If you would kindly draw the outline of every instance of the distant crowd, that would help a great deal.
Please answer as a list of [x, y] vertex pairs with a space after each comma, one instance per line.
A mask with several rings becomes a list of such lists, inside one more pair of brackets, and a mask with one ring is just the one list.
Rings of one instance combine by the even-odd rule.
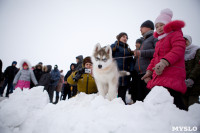
[[[113, 58], [116, 60], [119, 71], [124, 70], [130, 72], [132, 75], [119, 78], [118, 97], [121, 97], [126, 105], [126, 93], [128, 92], [131, 96], [132, 104], [138, 101], [143, 101], [154, 86], [161, 86], [165, 87], [174, 99], [174, 103], [179, 109], [188, 110], [189, 106], [195, 103], [199, 103], [200, 89], [200, 46], [192, 44], [192, 36], [183, 34], [182, 29], [185, 25], [185, 22], [178, 20], [172, 20], [173, 12], [169, 9], [164, 9], [153, 23], [150, 19], [145, 21], [140, 25], [140, 30], [142, 37], [138, 38], [135, 43], [136, 49], [132, 51], [127, 43], [128, 39], [127, 33], [122, 32], [117, 35], [117, 39], [111, 46]], [[62, 100], [73, 97], [78, 93], [82, 92], [89, 94], [97, 93], [98, 91], [93, 74], [92, 62], [90, 56], [84, 57], [80, 55], [76, 57], [76, 64], [72, 63], [70, 66], [70, 70], [64, 76], [63, 71], [58, 69], [58, 65], [54, 65], [53, 70], [51, 65], [44, 65], [40, 61], [35, 67], [31, 67], [30, 63], [26, 60], [21, 61], [19, 70], [16, 66], [17, 64], [16, 60], [12, 62], [11, 66], [8, 66], [4, 72], [2, 72], [2, 61], [0, 61], [0, 95], [3, 96], [5, 87], [7, 86], [6, 98], [10, 96], [8, 95], [13, 92], [14, 89], [19, 88], [22, 90], [26, 88], [31, 88], [35, 86], [44, 86], [44, 90], [48, 91], [50, 102], [52, 103], [58, 103], [59, 99]], [[56, 100], [53, 102], [54, 92], [56, 90]], [[61, 91], [61, 98], [60, 96]]]

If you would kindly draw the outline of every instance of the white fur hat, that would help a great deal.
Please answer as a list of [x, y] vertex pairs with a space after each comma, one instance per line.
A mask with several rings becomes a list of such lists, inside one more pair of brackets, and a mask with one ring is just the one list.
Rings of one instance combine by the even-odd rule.
[[166, 24], [170, 22], [171, 22], [172, 16], [173, 16], [173, 12], [168, 8], [161, 10], [161, 13], [160, 14], [156, 19], [154, 24], [156, 25], [157, 23], [161, 23]]

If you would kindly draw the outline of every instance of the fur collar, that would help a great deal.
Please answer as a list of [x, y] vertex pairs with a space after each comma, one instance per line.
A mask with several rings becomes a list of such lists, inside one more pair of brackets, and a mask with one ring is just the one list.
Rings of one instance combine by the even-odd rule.
[[195, 56], [198, 49], [199, 51], [200, 47], [199, 46], [191, 44], [192, 45], [187, 46], [185, 52], [185, 61], [187, 61], [195, 58]]
[[[164, 33], [169, 34], [171, 32], [181, 30], [185, 25], [184, 21], [179, 20], [175, 20], [170, 22], [164, 26]], [[160, 36], [157, 32], [154, 32], [154, 37], [157, 38]]]

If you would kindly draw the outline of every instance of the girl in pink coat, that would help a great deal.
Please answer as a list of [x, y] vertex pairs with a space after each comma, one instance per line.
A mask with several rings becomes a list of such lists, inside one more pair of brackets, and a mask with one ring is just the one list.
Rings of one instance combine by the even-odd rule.
[[146, 74], [141, 78], [144, 79], [147, 84], [147, 88], [151, 89], [155, 86], [162, 86], [166, 88], [167, 88], [170, 93], [174, 98], [174, 103], [178, 108], [182, 109], [186, 109], [184, 103], [183, 105], [182, 97], [181, 95], [185, 93], [187, 88], [185, 82], [186, 77], [185, 64], [184, 58], [185, 48], [185, 41], [183, 37], [183, 34], [181, 30], [185, 25], [186, 24], [182, 21], [177, 20], [175, 21], [171, 21], [172, 16], [173, 14], [171, 10], [169, 9], [166, 9], [162, 10], [160, 15], [156, 18], [155, 22], [156, 32], [154, 33], [154, 37], [158, 38], [159, 41], [156, 43], [155, 52], [152, 60], [151, 61], [150, 65], [148, 66]]

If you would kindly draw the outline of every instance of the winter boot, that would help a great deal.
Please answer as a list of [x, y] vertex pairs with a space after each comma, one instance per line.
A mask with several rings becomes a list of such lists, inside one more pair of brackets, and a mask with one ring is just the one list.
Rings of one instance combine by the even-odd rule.
[[52, 104], [57, 104], [59, 99], [59, 97], [56, 97], [56, 101]]

